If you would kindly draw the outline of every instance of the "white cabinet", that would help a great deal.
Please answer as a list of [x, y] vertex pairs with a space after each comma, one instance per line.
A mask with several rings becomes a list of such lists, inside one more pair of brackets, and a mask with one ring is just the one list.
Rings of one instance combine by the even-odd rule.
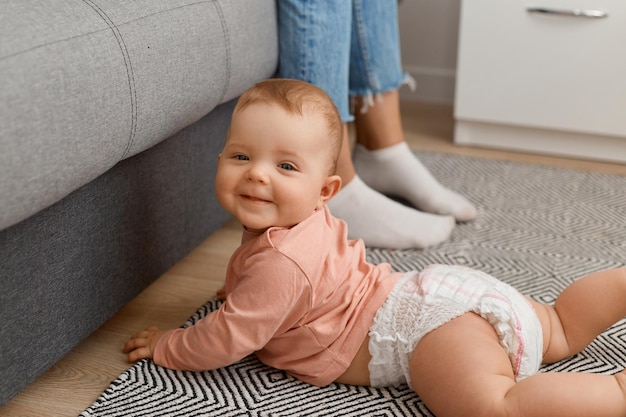
[[462, 4], [455, 106], [455, 143], [488, 146], [535, 152], [560, 154], [586, 158], [626, 162], [626, 3], [622, 0], [533, 0], [463, 0]]

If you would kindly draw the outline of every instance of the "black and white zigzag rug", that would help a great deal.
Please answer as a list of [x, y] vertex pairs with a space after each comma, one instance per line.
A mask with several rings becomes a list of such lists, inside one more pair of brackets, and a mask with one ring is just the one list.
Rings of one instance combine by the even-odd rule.
[[[462, 264], [490, 273], [539, 301], [550, 303], [564, 287], [578, 277], [597, 270], [626, 265], [626, 176], [591, 173], [435, 153], [420, 153], [419, 157], [442, 183], [466, 196], [479, 207], [479, 216], [474, 222], [458, 225], [448, 242], [429, 250], [391, 250], [369, 249], [368, 255], [371, 262], [389, 262], [399, 271], [419, 269], [433, 263]], [[145, 360], [133, 366], [112, 383], [96, 402], [80, 415], [85, 417], [194, 416], [433, 416], [409, 387], [377, 389], [336, 384], [321, 388], [308, 385], [262, 364], [255, 357], [250, 357], [224, 369], [199, 373], [170, 371]], [[574, 357], [547, 367], [542, 370], [594, 372], [612, 374], [626, 367], [626, 319], [604, 333], [588, 348]], [[184, 325], [190, 325], [217, 307], [216, 301], [209, 301]]]

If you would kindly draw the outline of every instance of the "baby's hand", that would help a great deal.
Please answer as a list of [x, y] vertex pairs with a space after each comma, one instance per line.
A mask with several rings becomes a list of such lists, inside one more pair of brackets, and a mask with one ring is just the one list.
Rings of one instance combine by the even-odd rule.
[[156, 345], [158, 341], [166, 331], [153, 326], [133, 335], [123, 348], [123, 352], [127, 354], [128, 361], [132, 363], [145, 358], [153, 358]]

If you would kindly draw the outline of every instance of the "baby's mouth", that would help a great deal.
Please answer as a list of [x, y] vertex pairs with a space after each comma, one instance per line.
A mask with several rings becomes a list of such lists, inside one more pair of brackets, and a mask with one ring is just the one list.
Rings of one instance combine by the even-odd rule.
[[270, 202], [272, 201], [261, 198], [250, 195], [244, 194], [240, 194], [241, 198], [247, 201], [255, 203], [272, 203]]

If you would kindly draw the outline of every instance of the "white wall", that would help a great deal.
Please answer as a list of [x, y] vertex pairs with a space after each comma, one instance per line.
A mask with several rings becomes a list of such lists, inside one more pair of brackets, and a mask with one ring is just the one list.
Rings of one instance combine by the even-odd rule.
[[402, 99], [440, 103], [453, 103], [456, 68], [459, 22], [460, 0], [402, 0], [399, 5], [399, 20], [402, 58], [404, 70], [413, 76], [417, 83], [417, 88], [413, 93], [405, 86], [400, 90]]

